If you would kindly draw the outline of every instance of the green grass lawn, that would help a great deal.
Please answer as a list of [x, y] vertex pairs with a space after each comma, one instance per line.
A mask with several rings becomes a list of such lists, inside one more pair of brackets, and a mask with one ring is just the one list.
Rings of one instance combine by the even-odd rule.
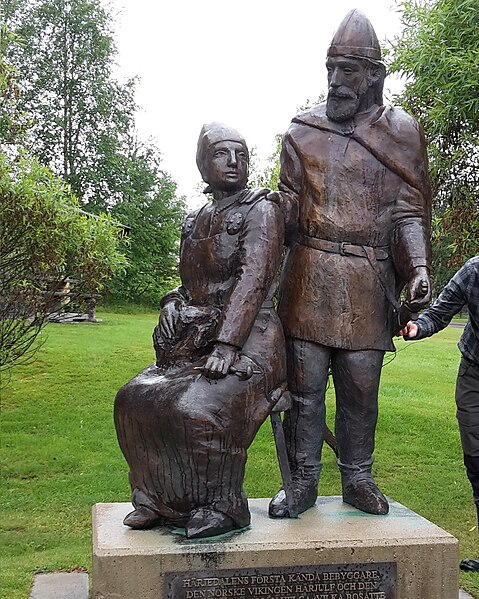
[[[97, 502], [127, 501], [129, 497], [126, 465], [117, 445], [112, 417], [113, 399], [118, 388], [152, 361], [151, 332], [158, 318], [154, 313], [122, 314], [102, 312], [102, 324], [48, 325], [44, 344], [33, 365], [15, 368], [2, 391], [2, 567], [0, 571], [1, 598], [24, 599], [28, 596], [35, 572], [89, 570], [91, 561], [91, 506]], [[397, 342], [398, 354], [388, 356], [384, 367], [380, 396], [380, 417], [377, 434], [375, 477], [385, 493], [453, 534], [460, 540], [462, 557], [477, 557], [479, 544], [471, 491], [462, 463], [462, 454], [455, 416], [454, 385], [459, 356], [456, 344], [462, 330], [450, 328], [433, 338], [415, 343]], [[269, 422], [263, 426], [250, 451], [245, 485], [250, 497], [269, 497], [277, 490], [280, 480]], [[332, 451], [325, 447], [320, 494], [340, 495], [340, 478]], [[479, 599], [479, 575], [461, 573], [461, 586]], [[334, 401], [330, 390], [328, 398], [328, 418], [332, 424], [334, 417]]]

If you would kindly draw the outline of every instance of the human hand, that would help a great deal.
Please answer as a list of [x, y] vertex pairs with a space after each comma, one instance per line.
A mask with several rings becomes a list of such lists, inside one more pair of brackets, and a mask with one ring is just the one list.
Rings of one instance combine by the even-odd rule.
[[406, 297], [406, 303], [411, 312], [417, 312], [429, 303], [431, 296], [431, 285], [428, 271], [426, 267], [416, 267], [413, 272], [412, 276], [407, 286]]
[[234, 346], [219, 342], [217, 342], [213, 350], [209, 356], [202, 370], [203, 374], [209, 378], [214, 379], [223, 378], [228, 374], [231, 367], [232, 367], [236, 360], [238, 350]]
[[266, 195], [267, 200], [271, 201], [279, 206], [281, 206], [283, 199], [282, 193], [279, 191], [268, 191], [270, 192]]
[[240, 199], [239, 203], [244, 204], [248, 204], [253, 202], [262, 197], [266, 197], [270, 194], [270, 190], [267, 188], [257, 188], [251, 189]]
[[404, 328], [401, 329], [397, 334], [397, 336], [403, 336], [403, 338], [407, 340], [415, 338], [418, 332], [419, 326], [412, 321], [409, 321]]
[[161, 310], [159, 322], [159, 328], [162, 337], [169, 340], [174, 339], [177, 322], [178, 324], [180, 303], [174, 300], [165, 304]]

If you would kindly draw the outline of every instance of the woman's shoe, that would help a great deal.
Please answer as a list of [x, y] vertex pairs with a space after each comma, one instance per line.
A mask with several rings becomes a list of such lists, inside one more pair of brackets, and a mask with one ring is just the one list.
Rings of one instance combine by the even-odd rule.
[[186, 535], [187, 539], [210, 537], [220, 535], [235, 529], [234, 521], [224, 513], [215, 511], [208, 508], [199, 508], [193, 512], [185, 527]]
[[123, 524], [134, 529], [148, 529], [163, 524], [162, 519], [154, 512], [148, 508], [141, 506], [128, 514], [123, 520]]

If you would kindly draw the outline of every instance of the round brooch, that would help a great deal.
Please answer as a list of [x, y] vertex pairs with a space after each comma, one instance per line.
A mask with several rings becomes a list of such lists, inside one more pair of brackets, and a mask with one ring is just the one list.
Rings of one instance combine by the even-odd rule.
[[186, 219], [183, 224], [182, 228], [182, 232], [183, 236], [189, 236], [191, 233], [193, 229], [194, 223], [194, 219]]
[[228, 234], [233, 235], [238, 233], [242, 226], [244, 221], [244, 217], [242, 213], [236, 212], [231, 215], [227, 218], [226, 225], [226, 229]]

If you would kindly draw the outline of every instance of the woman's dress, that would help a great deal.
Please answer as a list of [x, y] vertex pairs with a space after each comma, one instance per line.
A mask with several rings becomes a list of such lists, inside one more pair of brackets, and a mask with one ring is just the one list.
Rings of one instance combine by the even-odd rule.
[[[284, 390], [286, 377], [284, 341], [281, 325], [272, 304], [275, 275], [280, 263], [283, 238], [283, 219], [278, 206], [264, 198], [248, 202], [244, 191], [223, 200], [222, 206], [208, 204], [185, 220], [180, 255], [180, 271], [182, 286], [166, 295], [161, 305], [176, 301], [179, 313], [173, 341], [163, 338], [159, 326], [153, 332], [158, 361], [129, 382], [119, 391], [115, 401], [115, 421], [119, 443], [129, 465], [134, 507], [147, 507], [166, 523], [184, 525], [194, 510], [204, 507], [227, 514], [238, 528], [248, 525], [250, 518], [243, 482], [247, 451], [259, 428]], [[239, 351], [236, 363], [225, 378], [209, 379], [200, 370], [217, 341], [235, 346]]]

